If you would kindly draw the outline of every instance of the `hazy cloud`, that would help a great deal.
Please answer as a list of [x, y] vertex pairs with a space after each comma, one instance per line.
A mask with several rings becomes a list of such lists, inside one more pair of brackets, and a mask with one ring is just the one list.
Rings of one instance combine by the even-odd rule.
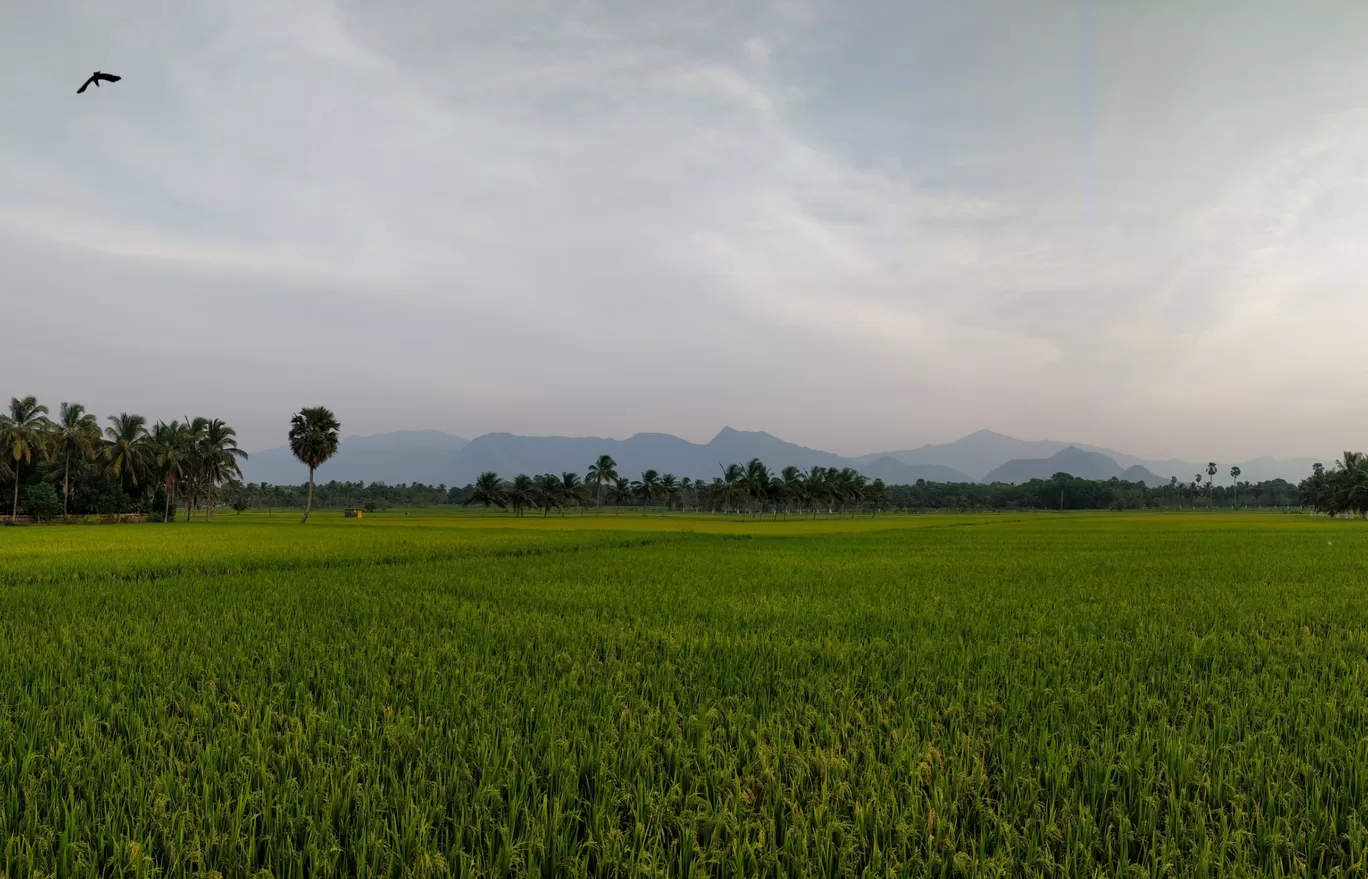
[[[0, 327], [2, 393], [80, 400], [103, 414], [125, 408], [158, 417], [212, 412], [238, 425], [249, 448], [278, 444], [290, 410], [320, 401], [337, 409], [349, 433], [432, 426], [471, 436], [488, 431], [619, 435], [652, 429], [704, 440], [725, 423], [847, 453], [913, 446], [988, 427], [1017, 435], [1085, 441], [1158, 457], [1325, 453], [1368, 436], [1367, 377], [1356, 367], [1368, 216], [1368, 7], [1348, 0], [1225, 2], [722, 3], [369, 3], [251, 0], [218, 6], [56, 0], [0, 6]], [[123, 82], [73, 94], [94, 68], [123, 74]]]

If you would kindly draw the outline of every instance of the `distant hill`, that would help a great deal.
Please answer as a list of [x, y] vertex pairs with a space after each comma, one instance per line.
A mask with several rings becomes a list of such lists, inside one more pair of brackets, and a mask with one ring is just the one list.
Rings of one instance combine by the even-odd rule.
[[[322, 480], [380, 482], [392, 484], [417, 482], [436, 484], [449, 481], [440, 475], [451, 471], [456, 455], [469, 441], [461, 437], [433, 430], [415, 430], [368, 436], [349, 436], [340, 441], [338, 452], [319, 471]], [[242, 467], [245, 481], [278, 484], [302, 484], [308, 477], [307, 467], [295, 459], [287, 445], [252, 453]]]
[[906, 464], [887, 455], [866, 463], [859, 463], [854, 465], [862, 473], [871, 479], [881, 479], [888, 485], [913, 484], [920, 479], [930, 482], [974, 482], [966, 474], [949, 467], [933, 464]]
[[[1109, 458], [1121, 468], [1142, 467], [1154, 477], [1165, 482], [1174, 475], [1181, 481], [1190, 481], [1195, 473], [1204, 472], [1206, 464], [1175, 459], [1149, 460], [1113, 450], [1081, 443], [1050, 440], [1021, 440], [988, 430], [981, 430], [949, 443], [925, 445], [916, 449], [865, 455], [856, 460], [867, 463], [886, 456], [910, 464], [936, 464], [953, 468], [979, 480], [988, 481], [992, 472], [1015, 460], [1044, 460], [1070, 447], [1081, 451], [1097, 453]], [[1233, 463], [1241, 468], [1241, 481], [1256, 482], [1279, 478], [1295, 483], [1310, 474], [1313, 464], [1317, 461], [1328, 464], [1335, 459], [1331, 458], [1300, 458], [1280, 461], [1269, 457]], [[1222, 463], [1220, 480], [1229, 481], [1230, 463]]]
[[[456, 457], [450, 481], [457, 485], [471, 482], [483, 471], [494, 471], [508, 478], [517, 474], [560, 473], [569, 469], [582, 474], [599, 455], [612, 455], [622, 476], [634, 479], [647, 468], [681, 477], [710, 480], [721, 475], [723, 466], [759, 458], [775, 473], [790, 464], [806, 470], [814, 466], [855, 468], [875, 479], [873, 471], [852, 459], [790, 443], [762, 431], [740, 431], [727, 426], [708, 443], [699, 445], [669, 434], [638, 434], [624, 440], [592, 437], [528, 437], [502, 433], [484, 435], [473, 440]], [[891, 481], [881, 473], [898, 474], [897, 482], [914, 482], [923, 472], [964, 477], [942, 468], [927, 470], [899, 467], [899, 461], [878, 468], [881, 478]]]
[[1022, 483], [1035, 479], [1048, 479], [1057, 473], [1063, 472], [1079, 478], [1105, 480], [1123, 475], [1122, 468], [1112, 459], [1100, 453], [1085, 451], [1072, 445], [1047, 458], [1017, 459], [1005, 463], [985, 476], [983, 482]]
[[1128, 482], [1142, 482], [1149, 487], [1157, 487], [1168, 484], [1169, 480], [1152, 472], [1142, 465], [1132, 465], [1123, 472], [1120, 478]]

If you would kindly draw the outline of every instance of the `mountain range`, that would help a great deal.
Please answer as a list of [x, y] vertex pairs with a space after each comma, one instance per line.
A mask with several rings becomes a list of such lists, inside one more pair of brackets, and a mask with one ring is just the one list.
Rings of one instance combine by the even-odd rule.
[[[431, 429], [343, 438], [338, 451], [319, 472], [322, 480], [465, 485], [486, 469], [508, 476], [572, 470], [581, 473], [601, 454], [612, 455], [621, 474], [634, 477], [645, 469], [705, 480], [721, 474], [721, 466], [758, 457], [776, 472], [789, 464], [805, 469], [815, 466], [849, 467], [890, 484], [909, 484], [921, 479], [937, 482], [1023, 482], [1061, 472], [1088, 479], [1118, 478], [1158, 485], [1174, 477], [1186, 483], [1206, 465], [1176, 460], [1147, 461], [1123, 453], [1079, 443], [1021, 440], [983, 429], [951, 443], [926, 445], [916, 449], [847, 457], [790, 443], [762, 431], [741, 431], [726, 427], [707, 443], [694, 443], [669, 434], [643, 433], [624, 439], [589, 437], [533, 437], [494, 432], [470, 440]], [[253, 453], [242, 468], [247, 481], [297, 485], [307, 479], [307, 469], [283, 446]], [[1278, 461], [1267, 457], [1239, 463], [1241, 479], [1255, 482], [1281, 477], [1295, 483], [1310, 473], [1314, 458]], [[1221, 480], [1228, 479], [1229, 465], [1222, 465]]]

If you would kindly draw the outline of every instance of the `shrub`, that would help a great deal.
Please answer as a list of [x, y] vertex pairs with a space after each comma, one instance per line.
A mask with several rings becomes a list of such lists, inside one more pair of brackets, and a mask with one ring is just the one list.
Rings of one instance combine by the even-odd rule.
[[38, 483], [24, 490], [21, 496], [21, 508], [29, 515], [33, 516], [40, 521], [48, 521], [62, 512], [62, 501], [55, 488], [47, 483]]

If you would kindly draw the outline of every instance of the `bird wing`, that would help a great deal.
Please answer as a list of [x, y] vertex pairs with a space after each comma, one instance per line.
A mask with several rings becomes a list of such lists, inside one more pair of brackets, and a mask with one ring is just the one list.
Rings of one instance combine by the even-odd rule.
[[94, 77], [90, 77], [92, 78], [87, 79], [83, 85], [79, 88], [77, 93], [80, 94], [84, 93], [90, 84], [94, 81]]
[[114, 82], [120, 81], [121, 77], [117, 75], [101, 73], [92, 78], [94, 78], [113, 83]]

